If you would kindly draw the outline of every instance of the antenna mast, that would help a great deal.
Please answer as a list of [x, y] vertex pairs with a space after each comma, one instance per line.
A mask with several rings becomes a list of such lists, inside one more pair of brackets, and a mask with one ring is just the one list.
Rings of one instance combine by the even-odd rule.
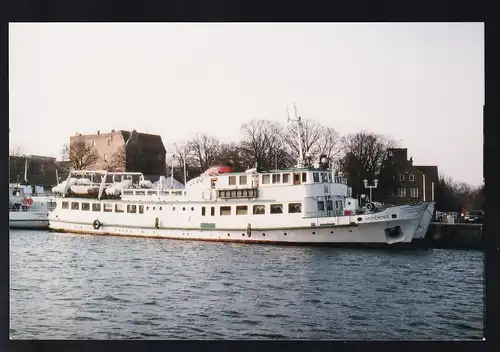
[[[297, 162], [297, 168], [303, 168], [304, 166], [303, 146], [302, 133], [303, 126], [302, 123], [301, 118], [297, 113], [297, 109], [295, 104], [294, 102], [294, 107], [295, 119], [290, 119], [288, 116], [288, 121], [294, 122], [297, 123], [298, 139], [299, 154]], [[287, 114], [288, 112], [288, 106], [287, 108]]]

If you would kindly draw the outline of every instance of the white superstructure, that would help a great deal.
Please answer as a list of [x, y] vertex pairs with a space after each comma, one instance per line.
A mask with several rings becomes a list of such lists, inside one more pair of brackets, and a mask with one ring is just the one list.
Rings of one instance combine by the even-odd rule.
[[42, 186], [36, 186], [16, 184], [9, 184], [9, 227], [12, 228], [39, 229], [46, 229], [49, 227], [48, 212], [55, 208], [55, 198], [45, 193]]

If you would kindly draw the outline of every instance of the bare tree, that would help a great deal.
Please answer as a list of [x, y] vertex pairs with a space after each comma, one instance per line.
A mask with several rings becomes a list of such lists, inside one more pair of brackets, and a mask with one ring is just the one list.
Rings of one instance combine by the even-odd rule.
[[118, 148], [111, 156], [111, 157], [108, 163], [107, 161], [106, 169], [109, 171], [121, 172], [126, 171], [127, 163], [127, 158], [126, 149], [125, 145], [123, 145]]
[[[304, 119], [306, 120], [302, 120], [302, 135], [304, 159], [306, 165], [309, 166], [313, 165], [315, 161], [319, 160], [320, 155], [324, 155], [331, 160], [339, 156], [341, 151], [341, 139], [339, 134], [334, 128], [325, 126], [313, 120]], [[299, 155], [299, 149], [298, 128], [297, 124], [290, 124], [285, 134], [285, 141], [293, 158], [297, 159]]]
[[189, 161], [190, 166], [195, 169], [199, 172], [203, 172], [213, 165], [221, 151], [221, 144], [219, 140], [215, 137], [204, 134], [198, 134], [196, 137], [186, 143], [186, 161], [190, 160]]
[[234, 142], [233, 143], [221, 144], [219, 153], [215, 159], [215, 163], [220, 164], [224, 164], [231, 165], [234, 172], [240, 172], [244, 171], [252, 166], [244, 160], [241, 146]]
[[69, 161], [70, 167], [74, 170], [78, 170], [89, 169], [96, 163], [98, 159], [98, 155], [95, 149], [90, 144], [83, 140], [77, 140], [72, 142], [68, 147], [67, 143], [63, 148], [62, 155], [62, 159]]
[[242, 129], [243, 137], [241, 143], [241, 150], [244, 161], [248, 164], [253, 165], [257, 164], [259, 168], [268, 169], [280, 168], [290, 166], [291, 158], [283, 141], [284, 137], [284, 131], [282, 126], [276, 122], [265, 120], [254, 120], [246, 124], [242, 125]]

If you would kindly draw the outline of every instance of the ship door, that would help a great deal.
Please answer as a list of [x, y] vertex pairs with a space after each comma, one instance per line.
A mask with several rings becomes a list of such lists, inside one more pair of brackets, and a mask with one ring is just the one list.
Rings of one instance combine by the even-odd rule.
[[301, 174], [299, 173], [294, 173], [293, 175], [293, 179], [294, 185], [300, 185], [301, 183]]

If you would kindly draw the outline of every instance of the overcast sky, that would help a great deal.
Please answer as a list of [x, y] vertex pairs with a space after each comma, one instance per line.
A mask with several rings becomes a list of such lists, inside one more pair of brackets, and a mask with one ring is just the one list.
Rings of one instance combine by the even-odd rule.
[[296, 102], [300, 115], [334, 127], [342, 134], [364, 129], [388, 135], [401, 142], [417, 165], [438, 165], [440, 173], [476, 185], [482, 184], [482, 137], [484, 90], [484, 27], [482, 23], [395, 23], [387, 24], [365, 23], [266, 23], [194, 23], [186, 24], [140, 23], [136, 24], [104, 23], [41, 23], [33, 24], [11, 23], [9, 27], [10, 147], [20, 147], [22, 153], [59, 156], [63, 145], [77, 132], [85, 134], [123, 129], [160, 134], [167, 148], [174, 142], [192, 137], [197, 132], [213, 134], [226, 141], [238, 139], [241, 124], [253, 119], [269, 119], [286, 122], [285, 99]]

